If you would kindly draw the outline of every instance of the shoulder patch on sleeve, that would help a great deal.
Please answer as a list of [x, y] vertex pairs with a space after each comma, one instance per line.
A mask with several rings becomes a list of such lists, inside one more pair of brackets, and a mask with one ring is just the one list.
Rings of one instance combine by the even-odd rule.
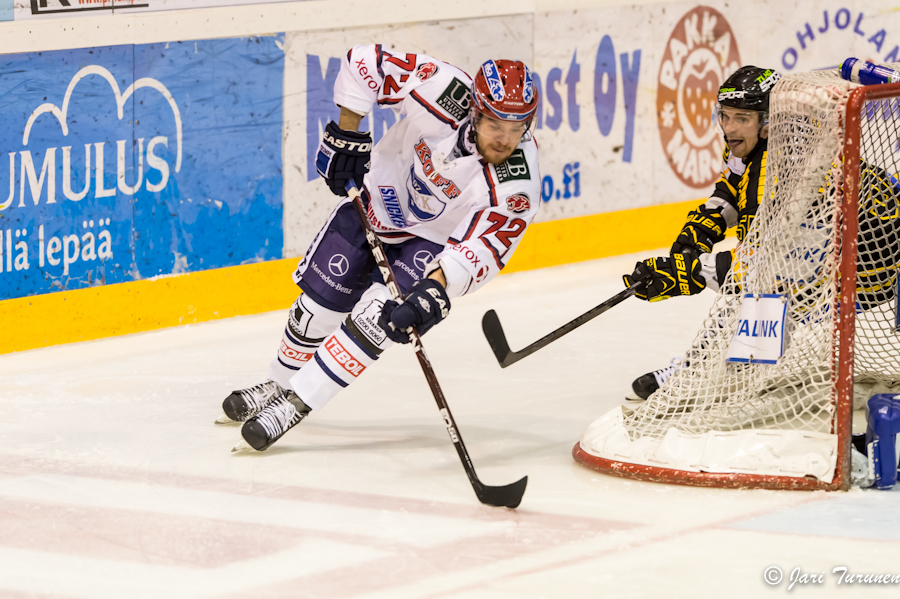
[[459, 122], [468, 116], [471, 99], [469, 86], [454, 76], [451, 82], [438, 98], [437, 105], [449, 113], [454, 118]]
[[494, 167], [497, 175], [498, 183], [502, 183], [512, 180], [531, 180], [531, 175], [523, 149], [516, 149], [512, 154], [508, 160], [501, 164]]

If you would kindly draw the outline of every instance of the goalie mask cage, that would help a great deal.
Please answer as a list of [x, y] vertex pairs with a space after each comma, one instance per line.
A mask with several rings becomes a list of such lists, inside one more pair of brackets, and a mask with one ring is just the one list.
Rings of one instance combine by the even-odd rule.
[[[891, 385], [900, 379], [900, 337], [895, 332], [895, 265], [900, 255], [898, 203], [900, 163], [900, 83], [865, 87], [842, 80], [836, 69], [786, 76], [771, 92], [765, 193], [745, 239], [735, 251], [732, 268], [692, 344], [673, 373], [656, 393], [635, 408], [620, 406], [593, 423], [572, 450], [575, 460], [603, 473], [650, 481], [714, 487], [813, 490], [847, 490], [850, 485], [850, 445], [852, 426], [854, 385]], [[787, 303], [784, 353], [776, 364], [736, 363], [725, 361], [746, 293], [782, 295]]]

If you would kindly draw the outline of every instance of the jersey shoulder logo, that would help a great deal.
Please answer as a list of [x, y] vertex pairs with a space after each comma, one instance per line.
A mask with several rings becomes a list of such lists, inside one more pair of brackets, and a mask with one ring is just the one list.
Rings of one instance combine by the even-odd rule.
[[513, 180], [531, 180], [531, 175], [523, 149], [516, 149], [509, 158], [508, 160], [501, 164], [494, 167], [497, 174], [498, 183], [502, 183]]
[[417, 69], [415, 75], [420, 81], [424, 81], [428, 79], [438, 72], [438, 69], [437, 65], [431, 62], [427, 62], [420, 65]]
[[469, 86], [454, 76], [451, 82], [438, 98], [437, 104], [451, 115], [455, 120], [460, 121], [467, 117], [469, 111], [471, 99]]
[[530, 208], [530, 200], [527, 194], [523, 193], [519, 193], [508, 197], [506, 200], [507, 207], [510, 212], [517, 214], [521, 214], [528, 211]]

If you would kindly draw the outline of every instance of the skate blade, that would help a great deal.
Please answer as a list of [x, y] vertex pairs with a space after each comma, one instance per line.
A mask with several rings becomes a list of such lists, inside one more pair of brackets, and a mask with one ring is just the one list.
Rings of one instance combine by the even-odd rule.
[[225, 425], [240, 424], [239, 422], [231, 419], [223, 413], [214, 421], [214, 424], [219, 425]]
[[642, 398], [633, 392], [625, 396], [625, 400], [630, 401], [637, 402], [641, 402], [646, 400]]
[[231, 450], [232, 453], [246, 451], [255, 451], [253, 447], [248, 444], [242, 437], [241, 439]]

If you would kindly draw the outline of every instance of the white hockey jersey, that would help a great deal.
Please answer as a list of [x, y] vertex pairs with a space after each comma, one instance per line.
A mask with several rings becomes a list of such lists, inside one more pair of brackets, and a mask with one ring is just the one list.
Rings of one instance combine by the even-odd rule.
[[541, 203], [537, 145], [533, 139], [521, 142], [507, 162], [497, 166], [485, 162], [464, 135], [472, 123], [469, 116], [471, 79], [462, 70], [426, 55], [391, 53], [379, 45], [355, 46], [343, 62], [334, 90], [334, 103], [361, 115], [369, 113], [376, 102], [395, 111], [402, 117], [374, 147], [370, 171], [364, 185], [370, 199], [368, 217], [376, 233], [385, 243], [397, 243], [416, 236], [445, 246], [426, 273], [439, 263], [447, 280], [447, 294], [454, 298], [478, 289], [499, 273], [513, 254]]

